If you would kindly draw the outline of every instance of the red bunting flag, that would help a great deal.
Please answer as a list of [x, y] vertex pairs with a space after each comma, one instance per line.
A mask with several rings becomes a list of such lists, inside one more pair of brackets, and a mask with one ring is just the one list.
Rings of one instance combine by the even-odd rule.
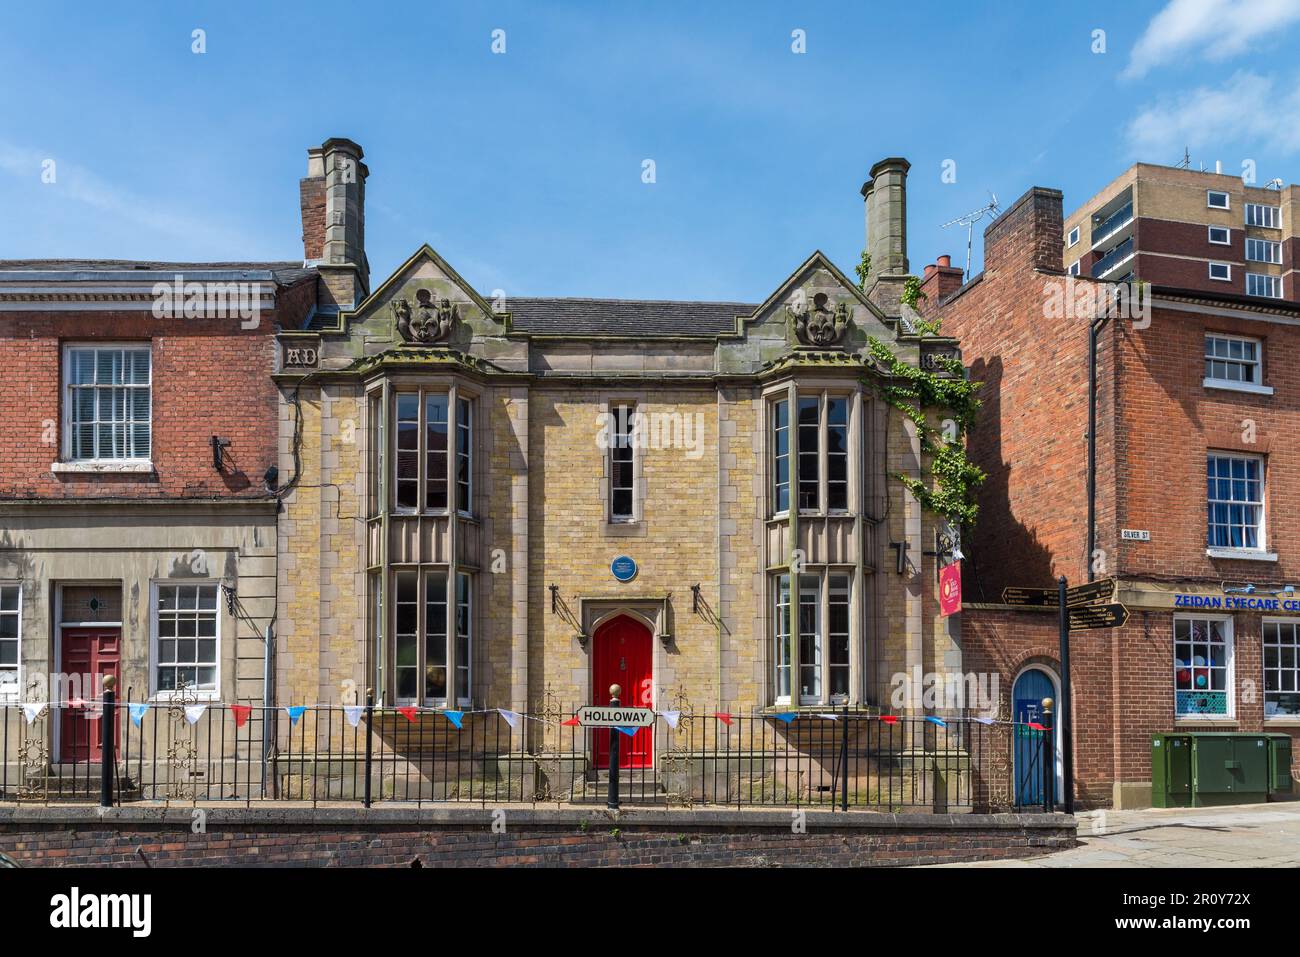
[[1031, 729], [1039, 731], [1043, 731], [1047, 730], [1045, 726], [1039, 723], [1035, 722], [1030, 722], [1026, 725]]
[[881, 721], [888, 724], [896, 724], [898, 720], [898, 716], [888, 715], [883, 715], [879, 717]]
[[734, 717], [728, 713], [723, 713], [719, 712], [714, 714], [715, 717], [724, 723], [724, 725], [731, 726]]
[[252, 710], [251, 706], [234, 704], [229, 706], [237, 728], [243, 727], [247, 722]]
[[397, 710], [411, 722], [415, 722], [418, 710], [417, 707], [411, 706], [397, 708]]
[[561, 722], [562, 726], [579, 726], [580, 724], [578, 717], [575, 715], [569, 719]]

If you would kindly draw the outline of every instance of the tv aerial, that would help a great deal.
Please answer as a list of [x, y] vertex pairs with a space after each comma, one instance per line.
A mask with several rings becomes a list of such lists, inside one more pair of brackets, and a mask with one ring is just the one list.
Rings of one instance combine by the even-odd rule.
[[995, 194], [990, 191], [990, 202], [984, 206], [941, 225], [941, 229], [957, 225], [966, 225], [967, 231], [966, 265], [963, 282], [968, 281], [970, 277], [971, 252], [973, 232], [973, 226], [987, 215], [995, 219], [1000, 213], [1000, 208]]

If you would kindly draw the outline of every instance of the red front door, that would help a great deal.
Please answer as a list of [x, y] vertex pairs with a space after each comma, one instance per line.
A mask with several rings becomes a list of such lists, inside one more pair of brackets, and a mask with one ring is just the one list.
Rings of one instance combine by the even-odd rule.
[[[78, 706], [65, 705], [61, 708], [60, 739], [61, 760], [68, 762], [98, 762], [102, 756], [102, 717], [87, 718], [87, 714], [102, 714], [103, 677], [111, 675], [120, 680], [121, 628], [89, 628], [64, 628], [61, 634], [61, 670], [65, 680], [60, 692], [63, 700], [69, 702], [78, 698], [95, 703]], [[115, 720], [114, 736], [115, 748], [120, 747], [120, 720]]]
[[[626, 617], [620, 617], [599, 626], [593, 639], [593, 705], [607, 705], [610, 701], [609, 687], [615, 683], [623, 689], [619, 704], [638, 707], [649, 707], [653, 705], [652, 636], [646, 625]], [[620, 743], [620, 768], [640, 768], [653, 766], [653, 727], [638, 729], [631, 738], [617, 730], [594, 730], [596, 768], [609, 768], [610, 735], [616, 735]]]

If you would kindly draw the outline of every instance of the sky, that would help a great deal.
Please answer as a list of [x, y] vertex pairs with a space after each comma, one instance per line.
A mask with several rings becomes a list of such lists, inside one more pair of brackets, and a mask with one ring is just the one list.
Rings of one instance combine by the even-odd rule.
[[[1236, 172], [1252, 159], [1259, 183], [1300, 180], [1300, 0], [1186, 0], [1073, 3], [713, 2], [259, 2], [18, 3], [8, 0], [0, 29], [0, 257], [189, 260], [301, 260], [298, 180], [306, 174], [306, 149], [336, 135], [361, 143], [368, 163], [366, 241], [375, 287], [426, 242], [484, 294], [762, 301], [816, 248], [851, 275], [864, 243], [861, 186], [875, 160], [901, 154], [913, 164], [908, 183], [909, 259], [914, 273], [945, 252], [964, 265], [966, 229], [940, 225], [997, 200], [1005, 208], [1033, 185], [1063, 189], [1067, 214], [1134, 161], [1176, 164], [1189, 149], [1193, 166]], [[982, 221], [975, 229], [974, 270], [980, 269]]]

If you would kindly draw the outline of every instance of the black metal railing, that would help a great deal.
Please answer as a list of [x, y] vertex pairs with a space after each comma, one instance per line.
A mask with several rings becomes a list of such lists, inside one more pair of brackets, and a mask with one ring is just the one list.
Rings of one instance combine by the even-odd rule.
[[619, 799], [626, 805], [811, 807], [889, 811], [1043, 810], [1055, 804], [1051, 734], [1040, 726], [962, 715], [940, 718], [891, 716], [850, 708], [728, 716], [681, 710], [658, 715], [652, 727], [640, 730], [588, 729], [570, 723], [574, 708], [526, 714], [489, 710], [448, 712], [376, 707], [372, 705], [266, 709], [251, 701], [232, 704], [184, 701], [132, 704], [129, 690], [124, 704], [105, 699], [84, 704], [47, 706], [29, 722], [21, 704], [0, 704], [0, 801], [94, 802], [106, 785], [109, 803], [176, 802], [441, 803], [604, 803], [609, 795], [608, 756], [612, 739], [620, 746]]

